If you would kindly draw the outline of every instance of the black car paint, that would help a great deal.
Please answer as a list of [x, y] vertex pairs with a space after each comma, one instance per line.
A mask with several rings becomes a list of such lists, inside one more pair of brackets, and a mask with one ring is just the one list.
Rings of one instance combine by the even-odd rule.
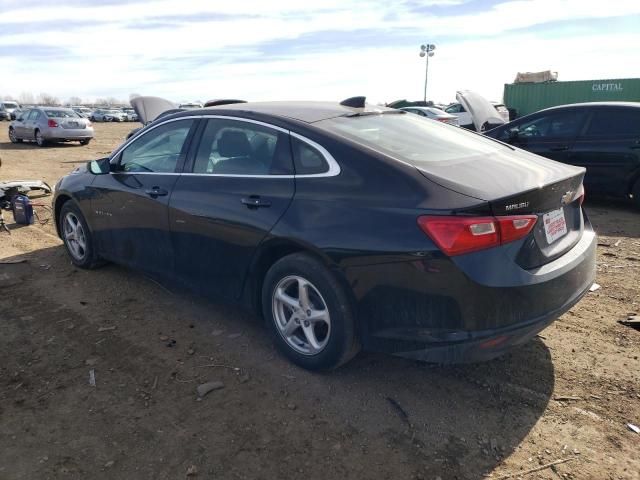
[[[164, 282], [181, 283], [204, 294], [235, 301], [255, 310], [263, 274], [275, 257], [303, 250], [324, 261], [345, 287], [358, 314], [358, 326], [363, 346], [436, 361], [462, 361], [493, 357], [503, 350], [485, 350], [475, 343], [507, 330], [512, 338], [501, 347], [527, 339], [566, 310], [588, 291], [594, 277], [595, 236], [586, 218], [579, 228], [581, 241], [567, 248], [570, 252], [545, 265], [527, 270], [514, 263], [528, 238], [505, 247], [449, 258], [417, 227], [417, 216], [456, 214], [489, 215], [500, 211], [502, 204], [493, 198], [478, 198], [480, 189], [461, 193], [441, 175], [431, 175], [298, 119], [238, 109], [218, 108], [200, 111], [200, 115], [218, 115], [261, 121], [294, 132], [324, 146], [340, 164], [339, 176], [255, 179], [178, 174], [190, 165], [193, 149], [189, 139], [174, 175], [92, 174], [86, 168], [62, 179], [56, 189], [55, 212], [68, 197], [79, 205], [99, 246], [100, 256], [144, 270]], [[559, 205], [559, 198], [541, 194], [539, 189], [525, 189], [533, 181], [515, 169], [506, 168], [501, 182], [500, 197], [524, 197], [534, 199], [533, 210]], [[544, 180], [580, 182], [580, 171], [521, 153], [540, 163], [549, 174]], [[269, 208], [251, 208], [241, 202], [252, 194], [272, 202]], [[168, 190], [168, 195], [153, 198], [144, 192], [156, 186]], [[199, 116], [190, 110], [167, 118]], [[479, 172], [470, 172], [476, 180]]]
[[[584, 184], [588, 194], [627, 197], [633, 192], [634, 187], [640, 180], [640, 103], [616, 102], [599, 102], [555, 107], [528, 115], [489, 131], [486, 135], [509, 143], [514, 146], [563, 163], [586, 168]], [[525, 137], [514, 135], [510, 137], [509, 132], [520, 125], [552, 113], [564, 113], [567, 112], [578, 112], [583, 116], [576, 135], [555, 137]], [[624, 111], [637, 112], [637, 133], [631, 134], [591, 135], [587, 133], [595, 114], [605, 112], [613, 117]]]

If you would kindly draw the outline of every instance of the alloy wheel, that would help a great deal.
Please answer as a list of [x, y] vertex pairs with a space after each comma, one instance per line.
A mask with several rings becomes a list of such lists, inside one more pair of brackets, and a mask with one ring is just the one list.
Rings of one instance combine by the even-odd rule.
[[41, 146], [44, 144], [44, 140], [40, 131], [38, 130], [35, 135], [37, 145]]
[[72, 212], [67, 212], [64, 218], [63, 225], [64, 239], [69, 251], [74, 258], [79, 261], [83, 260], [87, 253], [87, 241], [83, 226], [76, 215]]
[[12, 128], [10, 129], [9, 130], [9, 138], [12, 143], [17, 143], [17, 138], [15, 134], [15, 132], [13, 128]]
[[321, 352], [328, 343], [331, 331], [331, 323], [329, 311], [326, 303], [319, 291], [313, 284], [301, 276], [293, 275], [280, 280], [273, 291], [272, 300], [273, 317], [279, 333], [289, 346], [297, 352], [306, 355], [315, 355]]

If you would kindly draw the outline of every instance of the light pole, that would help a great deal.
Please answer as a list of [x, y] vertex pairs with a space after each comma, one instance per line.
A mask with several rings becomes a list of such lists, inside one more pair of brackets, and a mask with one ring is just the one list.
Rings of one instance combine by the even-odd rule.
[[420, 50], [420, 54], [419, 52], [420, 57], [426, 57], [425, 85], [424, 86], [424, 100], [426, 103], [427, 95], [428, 71], [429, 57], [434, 56], [434, 51], [436, 47], [434, 44], [428, 44], [426, 45], [421, 45]]

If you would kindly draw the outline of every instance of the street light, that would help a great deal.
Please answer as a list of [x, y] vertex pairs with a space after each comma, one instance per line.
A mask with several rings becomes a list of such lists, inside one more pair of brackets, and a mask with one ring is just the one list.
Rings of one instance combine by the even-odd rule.
[[436, 47], [434, 44], [428, 44], [426, 45], [421, 45], [420, 50], [420, 54], [419, 52], [420, 57], [426, 57], [425, 85], [424, 86], [424, 100], [426, 103], [427, 95], [428, 70], [429, 61], [429, 57], [434, 56], [434, 51]]

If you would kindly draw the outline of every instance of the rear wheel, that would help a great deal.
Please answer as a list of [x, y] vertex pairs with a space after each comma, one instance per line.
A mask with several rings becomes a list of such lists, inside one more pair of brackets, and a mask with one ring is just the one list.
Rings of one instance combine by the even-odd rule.
[[89, 269], [97, 267], [102, 263], [98, 258], [95, 250], [92, 236], [85, 219], [77, 205], [71, 201], [67, 201], [61, 208], [59, 220], [59, 228], [65, 246], [73, 264], [81, 268]]
[[10, 141], [15, 144], [16, 143], [22, 143], [23, 140], [17, 137], [14, 129], [13, 128], [9, 128], [9, 133], [8, 131]]
[[634, 204], [635, 204], [636, 208], [640, 209], [640, 179], [637, 179], [635, 183], [632, 190]]
[[265, 278], [262, 293], [262, 306], [265, 319], [279, 350], [293, 363], [310, 370], [326, 370], [335, 368], [347, 362], [358, 352], [359, 348], [355, 328], [355, 320], [349, 300], [342, 286], [331, 272], [320, 262], [307, 254], [292, 254], [281, 259], [270, 268]]
[[42, 147], [46, 146], [46, 141], [42, 135], [41, 131], [37, 129], [35, 131], [35, 140], [38, 146]]
[[89, 144], [91, 139], [84, 139], [79, 141], [80, 145], [83, 145], [84, 146]]

